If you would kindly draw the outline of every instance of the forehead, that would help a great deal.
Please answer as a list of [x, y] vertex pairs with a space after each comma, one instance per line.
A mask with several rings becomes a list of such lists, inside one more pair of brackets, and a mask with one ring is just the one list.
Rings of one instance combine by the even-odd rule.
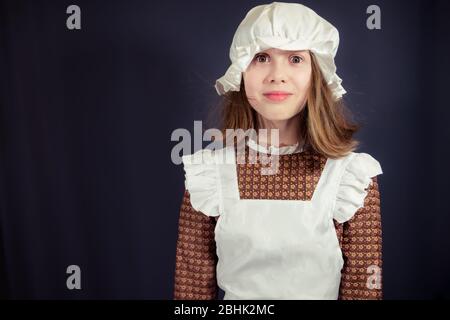
[[308, 53], [308, 50], [284, 50], [276, 48], [271, 48], [267, 49], [260, 52], [275, 54], [285, 54], [300, 53], [304, 53], [304, 54]]

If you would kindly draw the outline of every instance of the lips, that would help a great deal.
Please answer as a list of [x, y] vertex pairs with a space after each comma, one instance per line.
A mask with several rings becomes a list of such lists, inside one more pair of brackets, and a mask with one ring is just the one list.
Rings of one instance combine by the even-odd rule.
[[264, 95], [265, 97], [272, 101], [282, 101], [286, 99], [290, 96], [292, 95], [292, 94], [288, 92], [278, 91], [272, 91], [274, 92], [270, 92], [264, 93]]

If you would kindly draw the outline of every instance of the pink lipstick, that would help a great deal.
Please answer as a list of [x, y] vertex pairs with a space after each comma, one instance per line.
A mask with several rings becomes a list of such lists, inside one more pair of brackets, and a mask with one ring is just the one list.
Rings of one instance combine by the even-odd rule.
[[292, 95], [291, 93], [283, 91], [270, 91], [272, 92], [268, 92], [264, 93], [264, 96], [270, 100], [273, 101], [277, 101], [277, 102], [286, 100], [288, 97]]

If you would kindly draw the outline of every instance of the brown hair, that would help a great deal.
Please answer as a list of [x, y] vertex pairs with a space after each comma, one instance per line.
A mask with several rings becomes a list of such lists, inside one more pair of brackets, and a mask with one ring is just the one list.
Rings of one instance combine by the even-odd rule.
[[[352, 137], [361, 127], [361, 125], [350, 120], [352, 115], [349, 109], [347, 109], [342, 99], [334, 101], [332, 94], [321, 72], [314, 54], [310, 52], [312, 64], [312, 69], [311, 82], [306, 105], [300, 113], [300, 117], [301, 141], [305, 141], [305, 147], [310, 148], [319, 153], [329, 158], [339, 158], [355, 150], [359, 146], [359, 142]], [[241, 77], [240, 91], [230, 91], [225, 94], [221, 103], [221, 130], [226, 140], [226, 129], [240, 129], [244, 130], [253, 129], [258, 130], [257, 114], [253, 107], [249, 104], [245, 91], [244, 81]]]

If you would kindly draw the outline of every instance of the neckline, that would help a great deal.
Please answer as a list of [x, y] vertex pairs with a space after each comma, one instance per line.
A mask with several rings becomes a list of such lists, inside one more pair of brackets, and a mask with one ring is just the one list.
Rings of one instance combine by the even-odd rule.
[[299, 145], [299, 142], [296, 143], [292, 145], [290, 145], [278, 147], [271, 145], [267, 147], [257, 142], [254, 138], [250, 137], [249, 138], [247, 142], [247, 146], [256, 151], [261, 152], [267, 154], [286, 155], [291, 154], [300, 153], [304, 151], [304, 144]]
[[[298, 204], [304, 206], [310, 206], [315, 205], [319, 201], [318, 198], [320, 198], [327, 183], [329, 173], [332, 169], [335, 162], [335, 160], [331, 158], [326, 158], [326, 160], [320, 175], [319, 179], [311, 197], [309, 200], [288, 200], [266, 199], [241, 199], [239, 190], [238, 171], [238, 165], [236, 162], [236, 152], [234, 148], [224, 148], [226, 153], [231, 153], [230, 157], [234, 159], [231, 166], [224, 167], [223, 172], [227, 178], [228, 183], [231, 183], [231, 190], [227, 189], [220, 191], [224, 194], [226, 193], [228, 197], [236, 200], [243, 203], [253, 203], [290, 202]], [[228, 160], [228, 154], [227, 157]]]

